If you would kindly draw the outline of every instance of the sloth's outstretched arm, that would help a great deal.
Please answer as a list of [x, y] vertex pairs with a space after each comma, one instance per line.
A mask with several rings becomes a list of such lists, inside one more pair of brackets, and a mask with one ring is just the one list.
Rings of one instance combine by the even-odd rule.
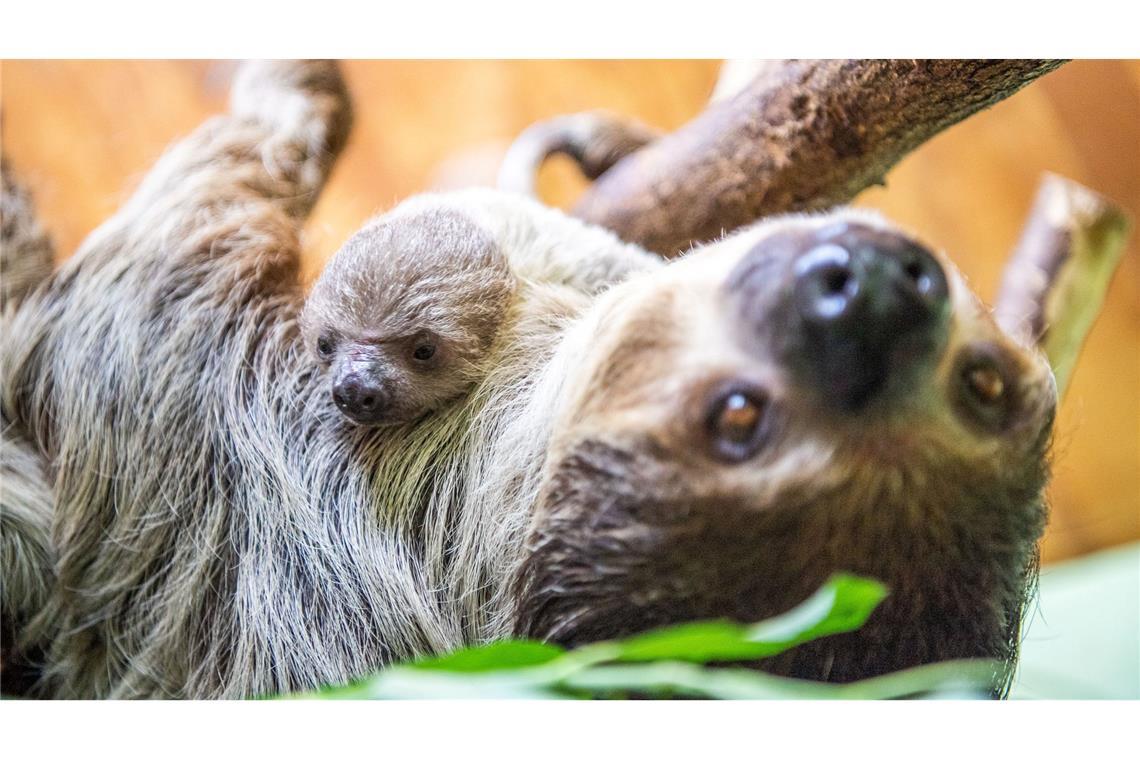
[[143, 181], [133, 196], [104, 229], [92, 236], [86, 247], [98, 247], [108, 233], [124, 235], [129, 244], [114, 243], [117, 253], [141, 257], [215, 259], [220, 254], [260, 257], [277, 247], [281, 259], [295, 260], [297, 230], [315, 203], [336, 158], [346, 142], [351, 123], [351, 104], [337, 65], [330, 61], [257, 61], [242, 64], [234, 80], [229, 113], [211, 119], [167, 151]]
[[[231, 95], [231, 122], [256, 124], [264, 133], [256, 148], [264, 170], [269, 174], [258, 188], [267, 198], [281, 200], [288, 211], [302, 219], [310, 211], [348, 137], [352, 120], [351, 102], [338, 65], [333, 61], [251, 61], [242, 65], [236, 77]], [[249, 160], [247, 155], [237, 161]]]
[[[326, 62], [247, 63], [237, 74], [229, 112], [211, 120], [168, 150], [122, 209], [93, 233], [61, 269], [4, 316], [3, 349], [0, 353], [0, 413], [4, 465], [24, 478], [3, 493], [3, 626], [27, 649], [47, 650], [46, 681], [66, 683], [66, 694], [109, 694], [122, 674], [111, 665], [123, 659], [101, 647], [110, 640], [123, 647], [133, 634], [137, 653], [175, 626], [167, 620], [148, 629], [153, 610], [137, 616], [122, 613], [142, 587], [153, 588], [145, 567], [168, 566], [178, 546], [204, 528], [193, 520], [227, 519], [225, 509], [186, 509], [175, 522], [173, 505], [201, 505], [201, 493], [220, 493], [209, 457], [234, 461], [232, 431], [252, 419], [264, 421], [263, 398], [249, 395], [289, 358], [282, 346], [295, 339], [289, 320], [298, 304], [299, 230], [346, 139], [351, 117], [346, 89], [335, 64]], [[153, 687], [149, 674], [173, 672], [168, 660], [160, 665], [139, 664], [132, 675], [149, 686], [122, 687], [137, 694]], [[190, 616], [203, 614], [182, 598], [171, 608]]]

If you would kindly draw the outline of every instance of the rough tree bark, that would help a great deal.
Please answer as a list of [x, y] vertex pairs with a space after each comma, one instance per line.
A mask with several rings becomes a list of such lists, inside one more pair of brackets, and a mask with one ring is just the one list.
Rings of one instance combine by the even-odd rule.
[[669, 256], [768, 214], [823, 208], [846, 202], [870, 185], [882, 182], [886, 171], [911, 150], [945, 128], [1006, 97], [1063, 62], [1040, 60], [984, 61], [842, 60], [838, 61], [790, 61], [755, 66], [755, 77], [734, 95], [717, 100], [685, 126], [617, 162], [586, 191], [573, 212], [580, 217], [614, 230], [620, 237]]
[[[592, 113], [560, 117], [534, 125], [515, 142], [503, 163], [499, 186], [532, 194], [538, 169], [550, 154], [563, 153], [575, 159], [587, 177], [597, 179], [575, 208], [575, 214], [667, 256], [772, 213], [825, 208], [851, 200], [859, 191], [879, 181], [899, 159], [939, 131], [1006, 97], [1063, 62], [1039, 60], [985, 61], [739, 61], [726, 63], [708, 108], [681, 130], [656, 140], [653, 130], [615, 115]], [[995, 311], [1000, 324], [1015, 337], [1041, 346], [1053, 367], [1062, 394], [1085, 338], [1101, 308], [1107, 287], [1123, 252], [1130, 225], [1126, 215], [1110, 201], [1069, 180], [1047, 174], [1019, 245], [1008, 263]]]
[[1084, 341], [1101, 308], [1109, 283], [1124, 252], [1131, 225], [1125, 213], [1111, 201], [1072, 181], [1049, 173], [1042, 180], [1031, 212], [1021, 237], [1006, 267], [1001, 288], [995, 306], [995, 316], [1005, 331], [1029, 343], [1037, 343], [1045, 352], [1053, 368], [1060, 394], [1064, 393]]

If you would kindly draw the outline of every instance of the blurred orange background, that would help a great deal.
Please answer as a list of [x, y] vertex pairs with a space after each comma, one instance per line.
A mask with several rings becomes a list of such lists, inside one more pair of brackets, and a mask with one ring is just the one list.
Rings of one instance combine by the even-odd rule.
[[[605, 108], [672, 130], [702, 110], [716, 80], [718, 61], [630, 61], [357, 61], [344, 64], [358, 114], [352, 139], [308, 228], [305, 271], [310, 278], [345, 237], [370, 215], [413, 193], [434, 187], [493, 177], [500, 155], [512, 138], [535, 120], [567, 112]], [[984, 298], [993, 296], [1004, 259], [1017, 237], [1040, 175], [1045, 169], [1068, 176], [1116, 200], [1136, 218], [1140, 218], [1140, 61], [1075, 61], [1036, 82], [1013, 97], [951, 129], [921, 147], [888, 175], [888, 186], [867, 191], [856, 202], [878, 208], [951, 254]], [[3, 151], [34, 194], [62, 258], [117, 207], [168, 143], [223, 107], [233, 63], [191, 61], [4, 61], [0, 66], [0, 105]], [[1057, 423], [1051, 521], [1042, 550], [1047, 562], [1140, 538], [1140, 236], [1135, 234], [1079, 364]], [[569, 166], [554, 160], [543, 173], [540, 187], [546, 200], [567, 206], [584, 185]]]

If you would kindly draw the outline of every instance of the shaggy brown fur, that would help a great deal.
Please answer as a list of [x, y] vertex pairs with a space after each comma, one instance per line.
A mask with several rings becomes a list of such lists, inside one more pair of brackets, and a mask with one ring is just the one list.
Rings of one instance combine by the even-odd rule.
[[[0, 567], [3, 571], [0, 587], [0, 652], [5, 688], [22, 689], [28, 676], [26, 659], [16, 655], [16, 637], [31, 617], [46, 601], [53, 578], [53, 553], [50, 540], [50, 491], [42, 461], [35, 449], [9, 420], [4, 410], [0, 407]], [[48, 236], [36, 218], [30, 195], [17, 183], [7, 162], [0, 158], [0, 354], [7, 350], [9, 315], [20, 302], [52, 272], [53, 249]], [[32, 646], [32, 658], [39, 657]]]
[[51, 271], [53, 260], [53, 250], [49, 237], [36, 218], [31, 198], [27, 191], [18, 184], [7, 161], [0, 156], [0, 242], [6, 250], [0, 258], [0, 312], [16, 304], [35, 286], [47, 278]]
[[[837, 568], [885, 579], [893, 594], [864, 631], [822, 641], [769, 665], [776, 671], [839, 681], [954, 656], [994, 656], [1013, 662], [1020, 613], [1043, 520], [1041, 489], [1055, 392], [1044, 360], [1002, 334], [944, 259], [953, 299], [944, 337], [908, 381], [913, 388], [857, 410], [837, 410], [802, 370], [788, 315], [788, 284], [804, 246], [794, 241], [830, 225], [862, 225], [900, 236], [882, 220], [849, 212], [778, 220], [747, 229], [667, 265], [606, 233], [519, 198], [480, 191], [411, 199], [383, 219], [393, 235], [428, 240], [456, 229], [460, 237], [428, 248], [463, 253], [484, 237], [510, 261], [515, 287], [477, 386], [457, 403], [405, 426], [369, 429], [346, 424], [329, 398], [327, 374], [310, 359], [298, 321], [305, 298], [297, 283], [297, 230], [347, 133], [348, 102], [334, 66], [312, 63], [250, 66], [238, 78], [232, 113], [208, 124], [165, 156], [129, 203], [10, 316], [0, 369], [3, 414], [40, 463], [18, 467], [42, 483], [31, 522], [49, 523], [52, 573], [27, 552], [4, 556], [4, 577], [47, 589], [38, 596], [18, 587], [21, 643], [47, 653], [37, 693], [58, 696], [247, 696], [345, 681], [393, 660], [521, 633], [573, 644], [697, 616], [755, 619], [792, 606]], [[734, 387], [766, 399], [753, 419], [764, 428], [745, 458], [726, 461], [710, 423]], [[981, 352], [993, 358], [1011, 392], [1001, 427], [990, 425], [962, 400], [962, 363]]]

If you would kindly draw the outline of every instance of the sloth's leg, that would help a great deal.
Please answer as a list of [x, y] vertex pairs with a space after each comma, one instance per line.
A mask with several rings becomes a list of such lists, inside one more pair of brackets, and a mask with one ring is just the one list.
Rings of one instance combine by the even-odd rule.
[[115, 256], [169, 258], [217, 258], [217, 254], [257, 256], [276, 246], [295, 251], [297, 229], [312, 208], [350, 131], [351, 107], [345, 84], [334, 61], [261, 61], [242, 64], [234, 80], [229, 112], [206, 122], [191, 135], [172, 146], [148, 174], [130, 200], [102, 230], [91, 237], [86, 247], [115, 249]]
[[[123, 678], [123, 660], [139, 653], [155, 633], [145, 628], [162, 596], [151, 586], [150, 568], [171, 568], [179, 542], [197, 540], [199, 525], [171, 522], [175, 506], [189, 506], [213, 481], [195, 481], [195, 466], [216, 450], [205, 445], [231, 387], [246, 390], [263, 367], [249, 349], [293, 339], [290, 331], [274, 329], [294, 306], [299, 230], [347, 137], [350, 119], [349, 100], [335, 63], [251, 63], [239, 71], [229, 112], [211, 120], [167, 151], [120, 212], [98, 229], [49, 281], [3, 317], [0, 392], [3, 432], [2, 537], [3, 625], [46, 650], [47, 689], [74, 695], [110, 694]], [[189, 508], [178, 514], [207, 522], [226, 512], [217, 506], [201, 515]], [[143, 680], [148, 664], [139, 664], [135, 676]], [[287, 353], [266, 349], [267, 358]]]
[[[6, 695], [24, 693], [32, 674], [25, 659], [30, 653], [26, 625], [43, 607], [55, 575], [50, 536], [53, 501], [42, 458], [4, 404], [0, 401], [0, 575], [0, 662]], [[37, 219], [31, 197], [20, 187], [6, 162], [0, 163], [0, 309], [0, 358], [11, 349], [10, 313], [34, 287], [51, 275], [53, 252], [50, 240]]]
[[348, 137], [352, 119], [351, 102], [339, 68], [334, 61], [251, 61], [242, 65], [236, 77], [231, 97], [232, 120], [256, 123], [266, 133], [258, 148], [262, 166], [268, 173], [267, 182], [260, 190], [268, 196], [283, 201], [287, 210], [301, 217], [307, 215]]

